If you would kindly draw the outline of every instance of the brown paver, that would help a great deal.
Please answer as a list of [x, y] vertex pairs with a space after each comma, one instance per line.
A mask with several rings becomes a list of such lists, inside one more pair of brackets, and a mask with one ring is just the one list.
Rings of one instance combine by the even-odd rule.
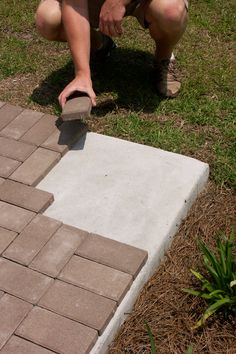
[[130, 274], [135, 277], [138, 273], [144, 264], [147, 258], [147, 252], [129, 245], [124, 244], [101, 236], [92, 234], [89, 234], [83, 242], [79, 247], [76, 253], [81, 256], [97, 262], [103, 264]]
[[0, 200], [10, 203], [15, 205], [35, 212], [40, 213], [47, 209], [48, 206], [52, 203], [54, 199], [53, 194], [25, 185], [24, 184], [9, 180], [6, 180], [0, 187]]
[[42, 147], [58, 152], [64, 155], [75, 142], [79, 140], [80, 137], [86, 133], [87, 129], [86, 125], [79, 121], [74, 121], [72, 122], [66, 122], [60, 125], [60, 126], [42, 145]]
[[2, 227], [12, 231], [18, 232], [18, 233], [22, 231], [27, 224], [32, 220], [35, 215], [35, 213], [21, 208], [4, 202], [0, 201], [0, 227]]
[[30, 264], [30, 268], [34, 269], [41, 272], [53, 277], [56, 277], [74, 253], [78, 246], [84, 239], [87, 233], [79, 230], [71, 226], [63, 225], [52, 237]]
[[0, 327], [0, 350], [6, 342], [10, 337], [18, 326], [29, 312], [32, 308], [32, 305], [15, 297], [5, 294], [0, 300], [0, 312], [1, 316]]
[[0, 155], [4, 157], [6, 157], [23, 162], [24, 161], [31, 155], [36, 148], [35, 146], [11, 139], [6, 138], [4, 137], [0, 137]]
[[56, 125], [57, 117], [50, 115], [44, 115], [35, 125], [24, 134], [21, 138], [22, 141], [40, 146], [57, 128]]
[[53, 194], [34, 188], [78, 139], [87, 132], [86, 125], [79, 121], [65, 122], [57, 127], [57, 117], [13, 106], [0, 101], [0, 256], [0, 318], [0, 354], [85, 354], [89, 353], [97, 338], [103, 331], [113, 315], [117, 307], [131, 285], [132, 281], [146, 261], [147, 252], [125, 244], [83, 231], [40, 214], [53, 202]]
[[4, 257], [8, 258], [23, 264], [24, 265], [29, 265], [30, 263], [52, 236], [58, 229], [62, 224], [62, 223], [58, 221], [42, 215], [37, 215], [27, 226], [7, 249], [4, 253]]
[[16, 168], [20, 166], [21, 162], [6, 157], [0, 156], [0, 177], [4, 177], [5, 178], [9, 177], [11, 173], [13, 173]]
[[53, 168], [60, 158], [60, 154], [43, 148], [38, 148], [9, 178], [28, 185], [36, 186], [49, 171]]
[[55, 354], [55, 352], [53, 352], [35, 344], [17, 336], [13, 335], [3, 348], [0, 353], [3, 354]]
[[11, 105], [11, 104], [6, 103], [0, 107], [0, 131], [6, 126], [22, 112], [24, 110], [20, 107]]
[[29, 129], [33, 127], [33, 126], [43, 115], [43, 113], [38, 112], [26, 109], [25, 109], [12, 121], [1, 131], [1, 135], [17, 140], [23, 136]]
[[15, 239], [18, 234], [15, 232], [9, 230], [3, 229], [5, 228], [0, 227], [0, 254], [8, 247], [11, 242]]
[[43, 309], [35, 307], [17, 329], [16, 334], [56, 352], [62, 354], [87, 354], [94, 344], [97, 338], [97, 331], [94, 330], [81, 324]]
[[67, 264], [59, 276], [60, 279], [88, 290], [116, 301], [119, 303], [122, 299], [129, 288], [131, 284], [132, 280], [132, 276], [128, 274], [119, 271], [92, 261], [77, 256], [73, 256]]
[[38, 306], [40, 306], [57, 313], [82, 323], [99, 331], [99, 334], [101, 334], [114, 313], [116, 308], [116, 302], [88, 291], [66, 283], [59, 281], [55, 281], [53, 285], [41, 299]]
[[41, 297], [52, 283], [53, 281], [52, 279], [44, 275], [34, 271], [21, 265], [15, 263], [3, 258], [0, 258], [0, 289], [25, 300], [33, 304], [37, 303]]

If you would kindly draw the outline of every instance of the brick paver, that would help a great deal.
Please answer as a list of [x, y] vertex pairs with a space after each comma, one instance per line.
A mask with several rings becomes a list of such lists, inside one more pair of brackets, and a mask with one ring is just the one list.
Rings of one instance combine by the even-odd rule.
[[16, 107], [0, 101], [0, 354], [87, 354], [93, 346], [98, 336], [102, 333], [112, 317], [117, 307], [131, 285], [132, 281], [146, 261], [147, 255], [145, 251], [69, 226], [40, 214], [48, 207], [53, 200], [52, 194], [34, 188], [38, 183], [81, 136], [85, 134], [87, 126], [79, 121], [67, 122], [57, 125], [57, 117]]
[[127, 274], [111, 268], [83, 258], [77, 256], [73, 256], [67, 264], [59, 276], [60, 279], [81, 287], [116, 301], [119, 303], [131, 285], [132, 279], [131, 275]]
[[35, 258], [30, 265], [30, 269], [31, 268], [53, 277], [56, 277], [74, 253], [79, 245], [84, 239], [86, 233], [79, 230], [73, 227], [63, 225], [52, 237], [49, 241], [45, 246]]
[[33, 126], [43, 115], [43, 113], [38, 112], [26, 109], [25, 109], [9, 124], [1, 131], [1, 135], [17, 140], [21, 138], [29, 129], [33, 127]]
[[0, 327], [0, 350], [6, 342], [14, 332], [18, 326], [29, 312], [32, 308], [32, 305], [15, 297], [6, 294], [0, 298], [0, 312], [1, 316]]
[[[4, 257], [11, 259], [24, 265], [29, 265], [32, 260], [49, 240], [62, 224], [62, 223], [56, 220], [47, 217], [42, 215], [37, 215], [20, 234], [4, 253]], [[0, 236], [1, 234], [1, 228], [0, 230]]]
[[1, 227], [0, 228], [0, 254], [5, 250], [16, 237], [18, 234], [15, 232], [5, 229]]
[[66, 122], [60, 125], [60, 126], [41, 146], [48, 149], [61, 153], [62, 155], [63, 156], [75, 142], [79, 140], [80, 137], [86, 133], [87, 129], [86, 125], [82, 123], [79, 121], [74, 121], [72, 122]]
[[15, 333], [47, 348], [61, 354], [87, 354], [97, 339], [97, 332], [94, 330], [81, 324], [43, 309], [35, 307], [19, 327]]
[[35, 215], [35, 213], [21, 208], [4, 202], [0, 201], [0, 227], [1, 227], [17, 232], [21, 232], [28, 223], [32, 220]]
[[56, 353], [49, 350], [37, 345], [17, 336], [13, 335], [1, 351], [0, 353], [3, 354], [54, 354]]
[[10, 176], [10, 174], [14, 172], [16, 168], [20, 166], [21, 162], [6, 157], [0, 156], [0, 177], [2, 177], [6, 178]]
[[21, 108], [7, 103], [1, 106], [0, 107], [0, 131], [6, 126], [22, 112], [24, 110]]
[[56, 126], [57, 117], [49, 115], [44, 115], [37, 123], [22, 136], [21, 140], [25, 142], [33, 144], [39, 146], [57, 129]]
[[35, 146], [11, 139], [3, 137], [0, 137], [0, 156], [6, 157], [17, 160], [22, 162], [26, 160], [33, 152], [36, 148], [36, 146]]
[[137, 248], [103, 237], [98, 235], [90, 234], [79, 247], [76, 253], [81, 256], [95, 261], [130, 274], [135, 277], [144, 264], [147, 258], [147, 252]]
[[108, 322], [115, 312], [116, 306], [116, 302], [72, 285], [60, 281], [56, 281], [53, 285], [41, 299], [39, 303], [40, 306], [67, 317], [82, 323], [88, 326], [98, 330], [100, 335]]
[[0, 289], [18, 297], [33, 304], [37, 303], [48, 287], [52, 284], [53, 280], [45, 275], [41, 274], [23, 266], [2, 258], [0, 258]]
[[36, 186], [42, 179], [55, 165], [60, 159], [60, 154], [43, 148], [38, 148], [15, 172], [9, 177], [16, 181], [29, 185]]
[[0, 187], [0, 200], [10, 203], [15, 205], [35, 212], [40, 213], [47, 209], [48, 206], [52, 203], [54, 199], [53, 194], [40, 190], [34, 188], [11, 180], [6, 180]]

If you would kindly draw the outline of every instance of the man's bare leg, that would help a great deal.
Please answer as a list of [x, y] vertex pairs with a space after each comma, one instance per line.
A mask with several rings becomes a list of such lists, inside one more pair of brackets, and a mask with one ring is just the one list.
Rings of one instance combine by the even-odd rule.
[[[61, 5], [59, 1], [55, 0], [42, 0], [38, 7], [36, 14], [36, 27], [39, 33], [46, 39], [55, 41], [66, 42], [67, 40], [62, 21], [61, 9]], [[91, 45], [92, 51], [94, 51], [102, 46], [102, 34], [98, 31], [91, 29]]]
[[170, 60], [174, 48], [182, 36], [186, 28], [188, 14], [184, 0], [151, 0], [146, 8], [145, 17], [146, 20], [149, 24], [149, 29], [151, 37], [153, 38], [156, 44], [156, 51], [155, 56], [158, 74], [157, 81], [157, 90], [163, 95], [167, 97], [174, 97], [178, 94], [180, 87], [180, 82], [171, 74], [172, 68], [171, 69], [172, 64]]

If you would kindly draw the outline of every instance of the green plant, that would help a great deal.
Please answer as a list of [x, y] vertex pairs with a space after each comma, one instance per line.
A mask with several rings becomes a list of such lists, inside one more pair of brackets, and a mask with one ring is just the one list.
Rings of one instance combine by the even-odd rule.
[[[147, 322], [145, 322], [145, 324], [149, 338], [151, 347], [151, 354], [157, 354], [157, 353], [154, 337], [152, 333], [151, 329]], [[191, 344], [187, 349], [186, 354], [192, 354], [193, 352], [193, 348]]]
[[203, 262], [207, 272], [207, 278], [197, 271], [191, 270], [192, 274], [202, 283], [200, 291], [191, 289], [181, 289], [189, 294], [205, 299], [208, 305], [200, 320], [194, 325], [193, 329], [197, 328], [205, 324], [207, 319], [216, 312], [221, 310], [227, 318], [231, 314], [236, 315], [236, 261], [233, 254], [233, 244], [235, 236], [235, 230], [232, 231], [229, 237], [222, 235], [222, 237], [217, 239], [216, 244], [216, 248], [218, 255], [216, 256], [214, 252], [206, 246], [206, 244], [201, 241], [198, 242], [200, 250], [203, 254]]

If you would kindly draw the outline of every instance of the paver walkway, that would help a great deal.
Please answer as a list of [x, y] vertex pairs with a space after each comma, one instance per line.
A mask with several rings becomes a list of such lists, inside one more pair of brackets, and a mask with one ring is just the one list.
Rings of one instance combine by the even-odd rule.
[[81, 230], [41, 214], [53, 201], [53, 194], [34, 188], [69, 149], [86, 131], [86, 126], [77, 121], [60, 124], [56, 117], [25, 109], [0, 101], [0, 312], [1, 316], [0, 327], [0, 354], [47, 354], [51, 353], [78, 354], [89, 353], [100, 334], [101, 335], [147, 258], [147, 252], [140, 249]]

